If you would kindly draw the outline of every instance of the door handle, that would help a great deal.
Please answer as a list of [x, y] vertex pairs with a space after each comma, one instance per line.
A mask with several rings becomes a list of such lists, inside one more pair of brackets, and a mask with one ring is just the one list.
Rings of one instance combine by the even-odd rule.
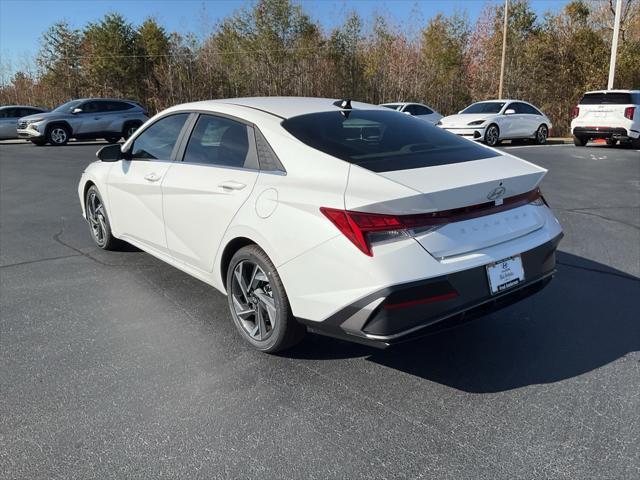
[[156, 182], [161, 179], [161, 177], [155, 173], [151, 173], [144, 176], [145, 180], [152, 182]]
[[230, 181], [226, 181], [218, 185], [218, 187], [222, 188], [222, 189], [227, 191], [232, 190], [241, 190], [246, 187], [246, 185], [242, 183], [231, 180]]

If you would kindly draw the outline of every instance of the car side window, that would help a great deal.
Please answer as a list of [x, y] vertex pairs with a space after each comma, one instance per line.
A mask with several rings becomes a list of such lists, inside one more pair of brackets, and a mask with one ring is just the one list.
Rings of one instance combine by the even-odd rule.
[[0, 117], [3, 118], [14, 118], [18, 116], [18, 109], [13, 108], [10, 108], [0, 111]]
[[523, 109], [523, 113], [534, 115], [541, 115], [541, 114], [537, 109], [530, 105], [526, 104], [522, 103], [524, 104], [521, 104]]
[[429, 115], [433, 113], [433, 111], [426, 107], [421, 105], [413, 105], [414, 111], [413, 115]]
[[245, 168], [257, 168], [257, 161], [253, 129], [244, 124], [225, 117], [204, 114], [199, 117], [191, 134], [182, 160], [187, 163], [215, 165], [224, 167]]
[[142, 132], [134, 141], [132, 146], [129, 151], [131, 159], [160, 160], [170, 160], [174, 148], [180, 135], [182, 129], [189, 115], [188, 113], [180, 113], [161, 118]]
[[88, 101], [78, 107], [82, 109], [82, 113], [87, 113], [91, 114], [99, 112], [99, 102], [95, 101]]
[[407, 105], [404, 109], [403, 111], [405, 112], [409, 112], [411, 115], [415, 115], [417, 114], [416, 112], [415, 105]]
[[106, 110], [110, 112], [115, 111], [122, 111], [127, 110], [133, 108], [133, 105], [130, 104], [125, 102], [113, 101], [108, 101], [103, 103], [107, 104], [106, 105]]

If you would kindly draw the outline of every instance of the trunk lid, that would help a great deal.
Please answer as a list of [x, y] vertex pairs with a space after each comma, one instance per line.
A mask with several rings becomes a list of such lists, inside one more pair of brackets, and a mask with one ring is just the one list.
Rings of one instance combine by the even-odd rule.
[[[535, 190], [546, 173], [545, 169], [510, 155], [503, 154], [486, 159], [421, 168], [374, 173], [357, 167], [352, 167], [345, 195], [345, 206], [347, 210], [398, 215], [407, 215], [456, 209], [494, 202], [499, 205], [504, 199]], [[447, 257], [461, 254], [507, 241], [529, 233], [541, 227], [545, 221], [538, 208], [526, 205], [520, 207], [472, 219], [453, 222], [428, 233], [414, 235], [423, 247], [435, 257]]]

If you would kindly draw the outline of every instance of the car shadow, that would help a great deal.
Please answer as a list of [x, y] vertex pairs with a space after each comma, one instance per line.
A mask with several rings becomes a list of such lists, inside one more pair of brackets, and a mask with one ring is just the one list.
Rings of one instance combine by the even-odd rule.
[[555, 382], [574, 377], [598, 368], [640, 349], [640, 324], [639, 317], [640, 279], [601, 264], [565, 252], [559, 252], [557, 277], [541, 292], [512, 306], [458, 327], [384, 350], [378, 350], [314, 335], [288, 354], [301, 359], [329, 359], [361, 356], [372, 362], [467, 392], [476, 393], [500, 392], [529, 385]]

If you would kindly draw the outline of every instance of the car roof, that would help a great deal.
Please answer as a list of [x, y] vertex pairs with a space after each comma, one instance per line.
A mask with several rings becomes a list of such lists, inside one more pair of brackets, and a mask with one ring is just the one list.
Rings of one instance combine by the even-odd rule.
[[640, 93], [640, 90], [634, 90], [616, 89], [613, 89], [609, 90], [601, 90], [589, 91], [585, 92], [585, 94], [606, 93]]
[[[341, 101], [341, 99], [329, 98], [301, 97], [251, 97], [224, 99], [210, 100], [190, 103], [177, 106], [180, 110], [191, 109], [197, 110], [199, 109], [204, 110], [215, 109], [216, 105], [224, 104], [244, 107], [260, 111], [286, 119], [297, 116], [313, 113], [328, 111], [334, 111], [339, 108], [333, 103]], [[351, 101], [351, 107], [357, 109], [383, 109], [384, 107], [356, 101]]]
[[13, 108], [30, 108], [35, 109], [46, 110], [45, 108], [36, 106], [28, 105], [2, 105], [4, 106], [0, 106], [0, 109]]

